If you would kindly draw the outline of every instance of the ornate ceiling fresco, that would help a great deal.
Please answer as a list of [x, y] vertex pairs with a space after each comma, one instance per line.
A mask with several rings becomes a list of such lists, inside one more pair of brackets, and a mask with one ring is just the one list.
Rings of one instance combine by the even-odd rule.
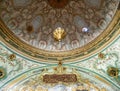
[[[86, 58], [87, 56], [92, 55], [95, 50], [99, 49], [103, 44], [108, 43], [108, 39], [109, 40], [118, 33], [119, 25], [120, 21], [119, 18], [120, 12], [118, 11], [118, 7], [119, 1], [117, 0], [34, 0], [36, 1], [30, 0], [1, 0], [0, 3], [0, 30], [1, 40], [5, 43], [10, 47], [15, 50], [30, 58], [32, 58], [36, 60], [40, 60], [44, 61], [48, 60], [51, 62], [57, 62], [55, 61], [62, 58], [63, 61], [72, 61], [78, 59]], [[59, 27], [60, 27], [64, 29], [66, 33], [66, 34], [65, 38], [61, 41], [60, 42], [55, 40], [53, 36], [53, 31]]]
[[[0, 6], [1, 7], [0, 16], [2, 20], [9, 29], [20, 39], [26, 43], [32, 46], [43, 50], [50, 51], [66, 51], [71, 50], [82, 47], [90, 42], [100, 35], [106, 28], [111, 21], [117, 9], [119, 3], [118, 0], [2, 0]], [[58, 27], [63, 27], [66, 32], [66, 36], [62, 41], [61, 43], [55, 41], [53, 37], [53, 31]], [[88, 32], [84, 32], [84, 28], [88, 28]]]
[[[120, 4], [119, 0], [0, 0], [0, 91], [119, 91], [120, 87]], [[56, 30], [63, 29], [63, 40], [60, 35], [57, 41], [55, 40], [56, 36], [53, 36], [54, 30]]]
[[[0, 0], [0, 91], [119, 91], [120, 87], [120, 25], [120, 9], [119, 0]], [[65, 31], [63, 39], [56, 41], [53, 35], [54, 30], [62, 28]]]

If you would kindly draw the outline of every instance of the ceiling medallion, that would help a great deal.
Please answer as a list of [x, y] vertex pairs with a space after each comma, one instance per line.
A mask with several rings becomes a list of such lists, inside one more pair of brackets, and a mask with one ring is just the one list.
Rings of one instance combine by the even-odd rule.
[[48, 4], [49, 3], [51, 7], [56, 8], [63, 8], [68, 4], [69, 0], [48, 0]]
[[59, 27], [57, 28], [53, 31], [53, 37], [56, 39], [54, 40], [60, 41], [65, 37], [66, 33], [63, 28]]

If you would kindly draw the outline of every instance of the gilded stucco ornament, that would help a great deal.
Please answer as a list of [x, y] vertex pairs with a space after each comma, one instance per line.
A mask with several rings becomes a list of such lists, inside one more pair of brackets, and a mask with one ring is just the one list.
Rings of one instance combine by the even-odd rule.
[[[41, 91], [48, 91], [46, 90], [50, 91], [48, 90], [52, 91], [56, 91], [56, 90], [58, 91], [64, 87], [66, 88], [68, 85], [68, 88], [72, 88], [68, 90], [69, 89], [64, 90], [67, 91], [91, 91], [91, 89], [95, 90], [96, 91], [108, 91], [104, 88], [100, 88], [94, 84], [89, 81], [89, 79], [83, 78], [76, 69], [72, 68], [71, 70], [69, 67], [64, 67], [61, 62], [61, 61], [59, 62], [57, 67], [53, 67], [53, 69], [49, 68], [51, 69], [47, 69], [45, 68], [39, 76], [40, 77], [36, 77], [34, 81], [34, 78], [32, 82], [32, 80], [30, 81], [28, 81], [27, 85], [28, 87], [26, 87], [26, 91], [28, 88], [29, 86], [30, 87], [36, 84], [38, 84], [42, 85], [35, 88], [37, 90], [40, 86]], [[74, 79], [74, 78], [76, 74], [77, 80], [78, 81], [74, 80], [70, 80], [73, 79]], [[72, 77], [68, 79], [69, 78], [65, 78], [70, 76]], [[73, 81], [74, 82], [69, 82], [69, 81]], [[45, 87], [46, 85], [46, 89]], [[63, 89], [62, 91], [64, 91]], [[67, 69], [64, 69], [65, 68]]]
[[56, 39], [54, 40], [60, 41], [65, 37], [66, 33], [64, 29], [60, 27], [56, 28], [53, 32], [53, 37]]
[[109, 67], [107, 71], [108, 75], [112, 77], [118, 77], [119, 73], [119, 69], [115, 67]]
[[0, 79], [2, 79], [6, 77], [6, 70], [2, 67], [0, 67]]
[[79, 82], [80, 78], [80, 77], [75, 69], [73, 69], [69, 72], [68, 73], [67, 68], [62, 65], [63, 64], [60, 60], [57, 67], [53, 67], [53, 68], [52, 72], [49, 72], [48, 69], [44, 69], [41, 75], [40, 74], [40, 79], [43, 84], [45, 84], [52, 85], [50, 84], [55, 85], [59, 83], [67, 85], [74, 84], [77, 82]]
[[100, 52], [98, 55], [98, 58], [101, 59], [105, 59], [105, 54]]
[[16, 59], [16, 55], [14, 54], [10, 54], [9, 56], [9, 60], [13, 61], [14, 60]]

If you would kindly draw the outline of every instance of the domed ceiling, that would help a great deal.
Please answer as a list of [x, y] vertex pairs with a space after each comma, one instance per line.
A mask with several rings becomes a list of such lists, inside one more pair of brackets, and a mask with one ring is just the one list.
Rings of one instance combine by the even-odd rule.
[[[32, 46], [43, 50], [50, 51], [66, 51], [71, 50], [82, 47], [90, 42], [100, 35], [106, 28], [111, 21], [117, 9], [119, 2], [118, 0], [1, 0], [0, 3], [1, 10], [0, 12], [0, 16], [2, 20], [9, 29], [20, 39], [26, 43]], [[60, 42], [55, 41], [53, 37], [53, 31], [58, 27], [60, 27], [64, 29], [66, 33], [66, 37]]]
[[[64, 61], [71, 61], [79, 59], [83, 59], [86, 58], [91, 55], [103, 45], [103, 44], [108, 43], [107, 41], [111, 39], [114, 34], [116, 34], [116, 30], [118, 30], [119, 15], [118, 4], [119, 4], [119, 0], [0, 0], [0, 37], [2, 41], [15, 51], [35, 60], [46, 61], [46, 60], [52, 62], [52, 61], [56, 62], [56, 60], [60, 59]], [[65, 33], [65, 37], [60, 41], [56, 41], [53, 35], [54, 31], [59, 28], [60, 28], [64, 29]]]

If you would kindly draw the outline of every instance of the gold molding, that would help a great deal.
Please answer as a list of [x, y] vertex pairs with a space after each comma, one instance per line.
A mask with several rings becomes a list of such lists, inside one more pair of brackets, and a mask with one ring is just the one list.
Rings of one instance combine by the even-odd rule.
[[104, 83], [110, 86], [111, 86], [111, 83], [97, 75], [94, 76], [94, 77]]
[[8, 84], [7, 83], [6, 90], [4, 91], [8, 91], [8, 89], [14, 86], [14, 85], [27, 77], [26, 75], [23, 75], [15, 79]]

